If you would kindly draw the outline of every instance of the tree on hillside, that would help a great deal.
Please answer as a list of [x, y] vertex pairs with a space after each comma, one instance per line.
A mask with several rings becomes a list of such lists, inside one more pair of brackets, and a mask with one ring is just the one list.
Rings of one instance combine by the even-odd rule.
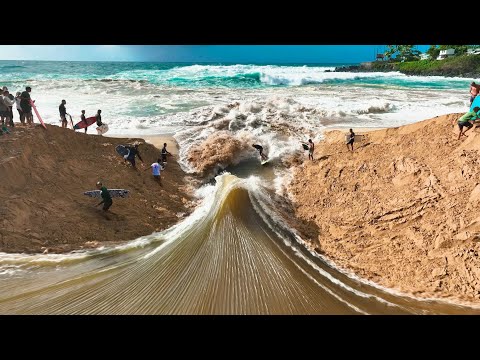
[[410, 61], [419, 59], [420, 51], [416, 49], [414, 45], [387, 45], [387, 50], [384, 55], [390, 59], [394, 59], [398, 61]]
[[440, 50], [438, 46], [439, 45], [431, 45], [427, 51], [425, 52], [429, 55], [430, 59], [435, 60], [439, 56]]

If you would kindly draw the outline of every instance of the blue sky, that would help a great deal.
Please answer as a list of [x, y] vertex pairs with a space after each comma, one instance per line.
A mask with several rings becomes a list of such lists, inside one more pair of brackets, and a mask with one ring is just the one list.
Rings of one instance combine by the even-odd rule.
[[[71, 61], [141, 61], [174, 62], [203, 62], [270, 63], [355, 63], [372, 60], [375, 52], [383, 52], [384, 46], [380, 45], [189, 45], [151, 45], [147, 46], [139, 45], [0, 45], [0, 60], [48, 60]], [[420, 45], [419, 50], [423, 52], [427, 49], [429, 45]]]

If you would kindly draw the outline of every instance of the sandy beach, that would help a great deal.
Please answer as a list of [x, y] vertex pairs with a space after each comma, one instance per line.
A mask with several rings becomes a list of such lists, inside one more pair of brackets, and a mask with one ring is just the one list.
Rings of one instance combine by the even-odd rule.
[[[11, 134], [0, 137], [0, 170], [2, 181], [0, 189], [0, 212], [2, 216], [2, 225], [0, 229], [0, 251], [33, 253], [37, 252], [65, 252], [131, 240], [169, 227], [188, 215], [193, 205], [189, 193], [189, 186], [185, 180], [185, 175], [176, 161], [176, 156], [169, 157], [167, 168], [162, 173], [162, 186], [155, 182], [149, 167], [159, 157], [160, 148], [133, 137], [126, 138], [106, 137], [85, 134], [48, 125], [47, 131], [40, 127], [24, 128], [17, 126]], [[130, 191], [129, 199], [114, 198], [110, 211], [106, 213], [97, 205], [101, 200], [84, 196], [82, 192], [95, 189], [99, 179], [109, 188], [124, 188]], [[114, 151], [117, 144], [130, 144], [136, 141], [140, 143], [140, 152], [146, 167], [137, 159], [138, 170], [135, 170]], [[155, 137], [150, 139], [156, 145], [167, 141], [170, 153], [176, 154], [176, 144], [172, 137]]]
[[[471, 301], [480, 300], [480, 223], [479, 212], [480, 186], [477, 175], [480, 171], [479, 130], [468, 131], [468, 136], [458, 140], [458, 127], [451, 124], [463, 114], [451, 114], [400, 127], [367, 132], [364, 141], [356, 142], [354, 153], [347, 150], [344, 139], [345, 129], [326, 132], [325, 141], [317, 145], [315, 162], [306, 161], [295, 170], [295, 175], [290, 187], [296, 215], [308, 229], [309, 242], [316, 251], [332, 259], [340, 266], [384, 286], [423, 297], [445, 297]], [[353, 129], [357, 133], [363, 133], [361, 129]]]

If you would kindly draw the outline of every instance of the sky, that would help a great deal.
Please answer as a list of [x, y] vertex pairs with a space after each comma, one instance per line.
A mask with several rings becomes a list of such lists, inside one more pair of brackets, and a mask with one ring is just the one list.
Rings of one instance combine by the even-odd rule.
[[[147, 45], [0, 45], [0, 60], [46, 60], [69, 61], [135, 61], [158, 62], [223, 62], [246, 63], [355, 63], [374, 60], [374, 54], [383, 52], [385, 46], [381, 45]], [[423, 52], [427, 51], [428, 45], [419, 45], [418, 49]]]

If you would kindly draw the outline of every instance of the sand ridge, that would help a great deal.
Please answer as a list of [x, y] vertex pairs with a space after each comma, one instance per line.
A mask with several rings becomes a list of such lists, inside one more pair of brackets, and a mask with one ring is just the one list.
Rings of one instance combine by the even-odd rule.
[[[55, 126], [47, 125], [48, 131], [40, 127], [30, 128], [15, 127], [10, 135], [0, 137], [0, 208], [1, 219], [0, 234], [0, 252], [63, 252], [130, 240], [167, 228], [187, 216], [194, 206], [188, 181], [176, 160], [176, 156], [169, 156], [166, 170], [162, 173], [163, 187], [154, 181], [151, 170], [143, 171], [141, 163], [137, 158], [137, 172], [115, 152], [115, 145], [140, 142], [139, 150], [147, 168], [159, 157], [160, 150], [138, 138], [112, 138], [75, 132]], [[97, 204], [101, 201], [83, 195], [84, 191], [93, 190], [100, 179], [109, 188], [124, 188], [130, 190], [130, 197], [126, 199], [114, 198], [110, 213], [105, 214]], [[165, 139], [168, 143], [173, 139]]]
[[480, 177], [480, 130], [470, 130], [467, 137], [457, 141], [458, 127], [451, 124], [463, 114], [449, 114], [402, 127], [366, 132], [363, 142], [355, 142], [355, 152], [349, 152], [345, 144], [345, 131], [327, 132], [325, 141], [317, 145], [314, 162], [306, 160], [294, 170], [295, 174], [289, 188], [296, 215], [308, 229], [309, 241], [317, 251], [329, 257], [341, 266], [382, 285], [425, 297], [448, 297], [472, 301], [480, 300]]

